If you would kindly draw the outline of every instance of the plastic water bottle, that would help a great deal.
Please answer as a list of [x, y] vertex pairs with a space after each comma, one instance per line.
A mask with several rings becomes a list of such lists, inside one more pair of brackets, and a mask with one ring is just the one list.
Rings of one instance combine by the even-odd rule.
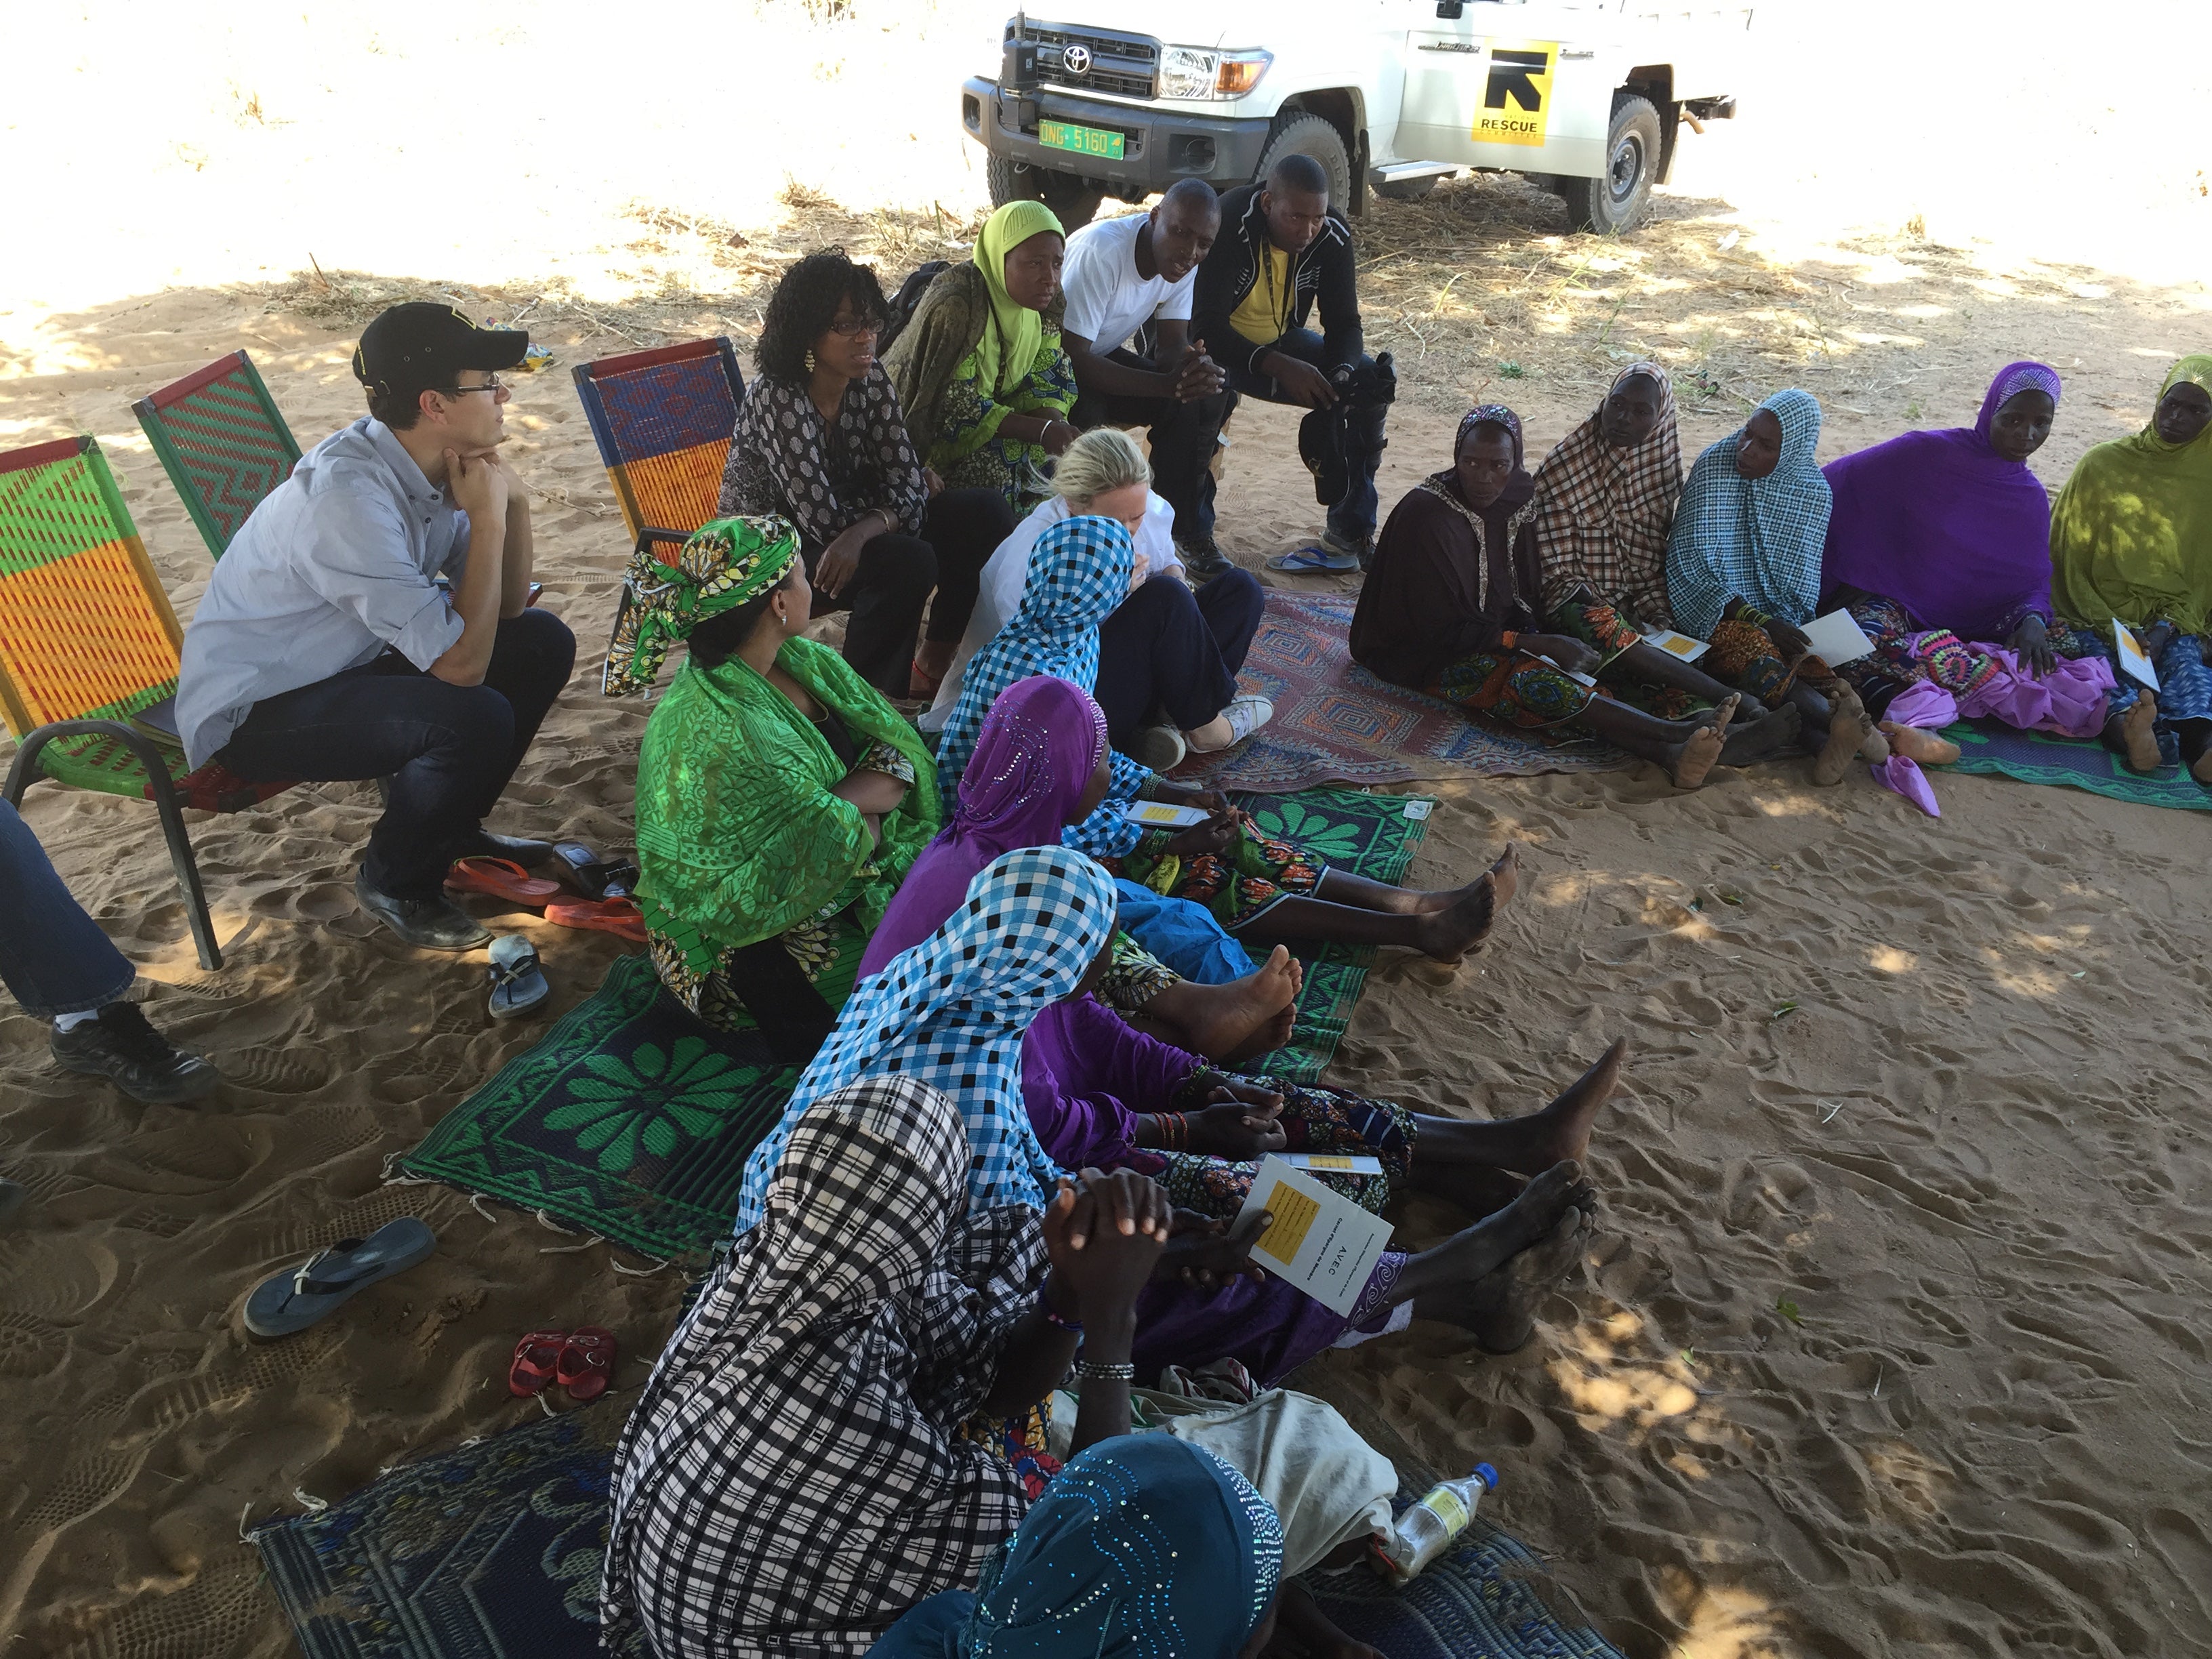
[[1493, 1466], [1483, 1462], [1465, 1479], [1440, 1482], [1415, 1504], [1395, 1518], [1391, 1534], [1376, 1544], [1378, 1570], [1385, 1571], [1395, 1584], [1402, 1585], [1416, 1577], [1448, 1548], [1468, 1526], [1482, 1494], [1498, 1486], [1500, 1477]]

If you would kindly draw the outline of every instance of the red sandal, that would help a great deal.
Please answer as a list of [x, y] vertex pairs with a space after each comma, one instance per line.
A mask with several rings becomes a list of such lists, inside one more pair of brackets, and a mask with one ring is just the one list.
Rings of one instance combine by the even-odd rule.
[[556, 881], [529, 876], [521, 866], [501, 858], [479, 855], [457, 860], [449, 868], [443, 883], [447, 892], [485, 894], [531, 908], [538, 908], [562, 890]]
[[511, 1394], [519, 1398], [533, 1397], [553, 1381], [571, 1334], [565, 1330], [548, 1329], [529, 1332], [515, 1346], [507, 1378]]
[[611, 1382], [617, 1346], [613, 1334], [602, 1327], [586, 1326], [574, 1329], [560, 1355], [556, 1380], [580, 1403], [595, 1400], [606, 1391]]
[[634, 900], [626, 897], [604, 900], [564, 899], [547, 902], [544, 914], [546, 921], [568, 927], [608, 932], [636, 943], [647, 943], [647, 927], [641, 910]]

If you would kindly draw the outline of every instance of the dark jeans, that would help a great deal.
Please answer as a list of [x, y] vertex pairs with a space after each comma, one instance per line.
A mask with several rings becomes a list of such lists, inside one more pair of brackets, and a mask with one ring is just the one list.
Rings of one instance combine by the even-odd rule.
[[[1327, 509], [1328, 527], [1349, 542], [1357, 543], [1374, 533], [1377, 501], [1374, 479], [1381, 455], [1376, 453], [1364, 455], [1351, 471], [1343, 496]], [[1309, 330], [1292, 329], [1271, 349], [1325, 369], [1327, 363], [1322, 337]], [[1230, 388], [1237, 394], [1252, 396], [1266, 401], [1297, 406], [1279, 393], [1274, 379], [1231, 368], [1228, 376]], [[1213, 520], [1213, 483], [1209, 472], [1202, 482], [1202, 504], [1198, 516], [1206, 533], [1211, 534]], [[1212, 437], [1209, 433], [1202, 453], [1211, 460]], [[1155, 465], [1159, 465], [1155, 444]], [[1363, 356], [1362, 365], [1371, 362]]]
[[[1212, 520], [1211, 465], [1218, 434], [1232, 399], [1225, 392], [1182, 404], [1171, 398], [1087, 393], [1080, 395], [1072, 412], [1072, 423], [1085, 430], [1104, 425], [1148, 428], [1154, 471], [1152, 489], [1173, 508], [1176, 531], [1194, 538], [1201, 523], [1209, 535]], [[1152, 373], [1152, 362], [1121, 347], [1106, 355], [1109, 362]]]
[[40, 842], [13, 805], [0, 799], [0, 980], [27, 1013], [44, 1018], [99, 1009], [124, 998], [134, 981], [136, 970], [67, 890]]
[[[993, 489], [943, 490], [928, 502], [921, 537], [890, 532], [867, 541], [842, 592], [834, 598], [816, 589], [813, 615], [850, 608], [842, 655], [860, 676], [891, 699], [907, 697], [923, 607], [934, 588], [937, 598], [930, 608], [927, 638], [956, 642], [964, 633], [976, 598], [981, 567], [1015, 527], [1014, 515], [1004, 495]], [[821, 550], [811, 550], [805, 558], [811, 579]]]
[[1107, 718], [1110, 743], [1125, 750], [1158, 710], [1179, 730], [1194, 730], [1215, 718], [1237, 693], [1236, 678], [1261, 618], [1264, 592], [1251, 572], [1234, 568], [1194, 591], [1170, 576], [1147, 580], [1101, 624], [1095, 697]]
[[422, 671], [395, 652], [323, 681], [256, 702], [216, 758], [241, 779], [326, 781], [390, 778], [387, 807], [368, 841], [363, 868], [371, 886], [397, 898], [435, 896], [457, 849], [477, 830], [523, 758], [544, 717], [569, 678], [575, 654], [575, 638], [561, 618], [540, 609], [501, 619], [490, 662], [481, 684], [457, 686]]

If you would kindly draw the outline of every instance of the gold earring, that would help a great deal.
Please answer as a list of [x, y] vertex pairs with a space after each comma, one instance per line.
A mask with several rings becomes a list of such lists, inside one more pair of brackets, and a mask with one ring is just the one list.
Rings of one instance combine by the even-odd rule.
[[805, 370], [811, 374], [817, 368], [817, 361], [815, 354], [810, 347], [805, 353], [804, 364]]

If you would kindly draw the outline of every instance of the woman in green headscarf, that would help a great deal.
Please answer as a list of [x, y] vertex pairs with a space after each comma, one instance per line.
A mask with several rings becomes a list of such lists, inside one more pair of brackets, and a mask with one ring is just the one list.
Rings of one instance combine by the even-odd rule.
[[648, 720], [641, 752], [635, 808], [641, 874], [637, 891], [654, 965], [667, 989], [708, 1023], [732, 1030], [757, 1028], [780, 1060], [810, 1060], [849, 994], [862, 951], [904, 872], [939, 827], [937, 789], [913, 787], [917, 775], [933, 780], [934, 763], [912, 726], [830, 647], [799, 636], [810, 619], [811, 599], [794, 529], [778, 517], [720, 519], [702, 527], [668, 562], [646, 547], [631, 559], [602, 686], [610, 696], [650, 687], [672, 642], [688, 641], [689, 658]]
[[884, 357], [915, 449], [950, 489], [992, 488], [1000, 490], [1018, 514], [1027, 512], [1049, 493], [1048, 465], [1078, 434], [1066, 418], [1078, 394], [1072, 366], [1059, 341], [1065, 301], [1059, 289], [1065, 239], [1059, 220], [1039, 201], [1016, 201], [1000, 208], [985, 223], [969, 263], [949, 267], [933, 281]]
[[[2096, 446], [2082, 456], [2057, 500], [2051, 519], [2052, 598], [2071, 631], [2059, 646], [2065, 655], [2105, 654], [2120, 685], [2108, 701], [2117, 726], [2154, 725], [2160, 763], [2185, 761], [2201, 782], [2212, 780], [2212, 673], [2203, 661], [2207, 634], [2212, 632], [2212, 355], [2184, 356], [2166, 375], [2150, 422], [2138, 434]], [[2135, 630], [2158, 671], [2159, 690], [2141, 692], [2120, 669], [2111, 636], [2114, 617]], [[2146, 733], [2138, 732], [2128, 750], [2145, 749]], [[2149, 757], [2147, 752], [2130, 757], [2138, 770]]]

